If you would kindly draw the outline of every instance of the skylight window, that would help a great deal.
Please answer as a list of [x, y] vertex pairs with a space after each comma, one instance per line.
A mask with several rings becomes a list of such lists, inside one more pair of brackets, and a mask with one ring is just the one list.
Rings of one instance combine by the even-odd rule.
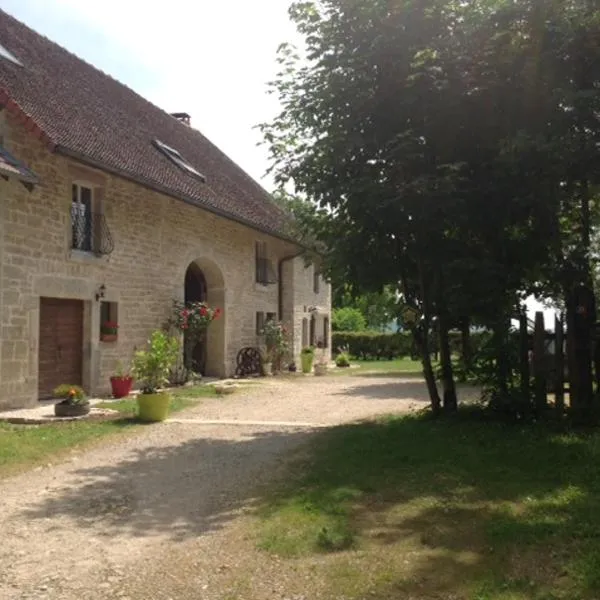
[[1, 44], [0, 45], [0, 57], [4, 58], [18, 65], [19, 66], [23, 66], [21, 62], [10, 52]]
[[199, 179], [202, 183], [206, 183], [206, 177], [195, 169], [195, 168], [186, 161], [178, 151], [171, 147], [154, 138], [153, 143], [157, 149], [163, 153], [168, 158], [181, 169], [185, 172]]

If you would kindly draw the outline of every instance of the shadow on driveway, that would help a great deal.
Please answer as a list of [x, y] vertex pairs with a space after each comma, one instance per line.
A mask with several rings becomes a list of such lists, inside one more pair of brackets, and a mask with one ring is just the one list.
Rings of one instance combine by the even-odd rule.
[[[253, 432], [235, 439], [219, 439], [215, 429], [215, 436], [188, 440], [175, 445], [137, 449], [127, 452], [125, 459], [113, 463], [73, 471], [71, 486], [55, 490], [41, 501], [34, 501], [21, 514], [27, 519], [51, 519], [55, 517], [67, 517], [74, 520], [74, 527], [89, 527], [100, 531], [99, 536], [110, 538], [124, 535], [139, 536], [166, 536], [175, 541], [180, 541], [219, 529], [235, 515], [234, 511], [244, 505], [253, 505], [254, 494], [262, 482], [272, 479], [281, 455], [303, 444], [315, 435], [314, 431], [273, 431]], [[172, 428], [174, 439], [178, 434], [179, 425], [163, 425]]]

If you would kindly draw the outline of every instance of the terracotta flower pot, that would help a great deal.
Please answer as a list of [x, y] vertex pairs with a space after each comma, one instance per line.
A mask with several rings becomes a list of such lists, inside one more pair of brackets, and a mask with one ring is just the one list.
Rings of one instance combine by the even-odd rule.
[[118, 334], [101, 334], [101, 338], [100, 336], [101, 341], [106, 342], [116, 342], [118, 338]]
[[112, 391], [112, 396], [117, 399], [119, 399], [128, 396], [131, 390], [133, 382], [133, 377], [121, 377], [115, 376], [110, 378], [110, 380]]

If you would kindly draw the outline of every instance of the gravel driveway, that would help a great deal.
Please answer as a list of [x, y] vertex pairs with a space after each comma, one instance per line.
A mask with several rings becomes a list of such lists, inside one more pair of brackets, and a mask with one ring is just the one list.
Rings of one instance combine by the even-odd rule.
[[[425, 385], [418, 380], [363, 375], [317, 378], [273, 379], [227, 397], [209, 400], [178, 415], [174, 422], [154, 425], [136, 435], [108, 443], [83, 453], [74, 453], [62, 463], [40, 468], [0, 483], [0, 599], [60, 599], [128, 598], [131, 580], [143, 581], [143, 569], [158, 555], [168, 557], [193, 540], [207, 561], [196, 563], [195, 577], [202, 579], [202, 573], [217, 568], [210, 562], [223, 553], [227, 537], [222, 530], [238, 516], [251, 509], [256, 487], [274, 477], [286, 454], [306, 442], [313, 433], [312, 424], [329, 426], [382, 414], [403, 412], [426, 405]], [[226, 422], [219, 424], [202, 424], [203, 420]], [[146, 591], [145, 597], [164, 598]], [[208, 597], [199, 592], [197, 598]]]

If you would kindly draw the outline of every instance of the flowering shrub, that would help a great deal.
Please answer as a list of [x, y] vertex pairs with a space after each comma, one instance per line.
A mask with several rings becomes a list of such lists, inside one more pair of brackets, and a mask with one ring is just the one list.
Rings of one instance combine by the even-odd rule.
[[62, 399], [62, 404], [68, 404], [73, 405], [86, 403], [87, 399], [84, 391], [80, 386], [67, 384], [61, 384], [53, 390], [54, 397]]
[[210, 323], [221, 316], [221, 308], [210, 308], [206, 302], [190, 302], [186, 303], [174, 300], [172, 314], [169, 320], [169, 325], [178, 331], [184, 333], [184, 365], [186, 372], [186, 377], [192, 374], [194, 365], [193, 352], [202, 339]]
[[117, 322], [113, 321], [106, 321], [101, 324], [101, 333], [108, 335], [117, 335], [119, 326]]
[[265, 339], [266, 353], [266, 361], [276, 363], [278, 367], [288, 350], [289, 346], [287, 338], [288, 334], [288, 330], [283, 323], [273, 320], [269, 320], [265, 324], [261, 332]]
[[199, 332], [203, 332], [213, 320], [218, 319], [222, 311], [218, 308], [211, 308], [204, 302], [193, 302], [185, 303], [174, 300], [173, 307], [173, 313], [169, 323], [180, 331], [193, 334]]

